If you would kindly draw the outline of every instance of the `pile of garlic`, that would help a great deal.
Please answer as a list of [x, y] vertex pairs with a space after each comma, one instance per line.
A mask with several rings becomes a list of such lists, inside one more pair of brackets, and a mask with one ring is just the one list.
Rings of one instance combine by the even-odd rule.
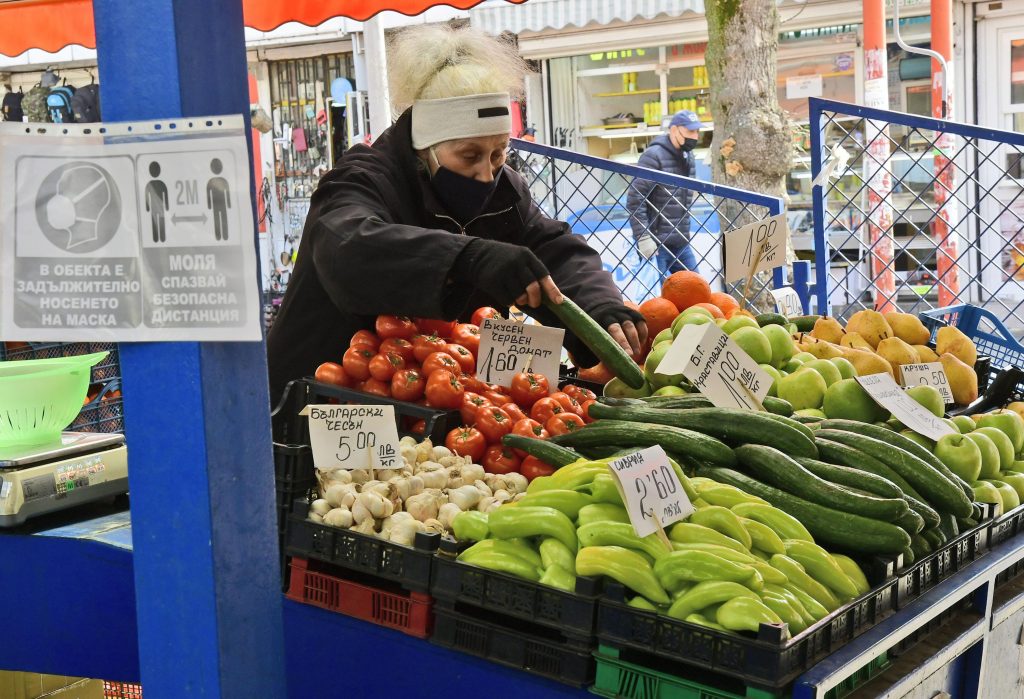
[[434, 446], [428, 438], [418, 443], [409, 436], [400, 440], [400, 451], [405, 466], [400, 470], [339, 470], [318, 472], [321, 496], [311, 503], [308, 517], [312, 521], [359, 532], [411, 547], [417, 532], [434, 532], [443, 534], [450, 529], [452, 520], [459, 512], [470, 510], [489, 512], [505, 502], [516, 501], [524, 497], [528, 482], [520, 473], [499, 475], [485, 472], [482, 467], [442, 446]]

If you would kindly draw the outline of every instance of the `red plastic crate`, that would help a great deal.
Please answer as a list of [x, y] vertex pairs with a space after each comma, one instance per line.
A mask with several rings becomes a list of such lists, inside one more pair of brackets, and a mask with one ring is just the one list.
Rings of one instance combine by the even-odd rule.
[[137, 684], [120, 682], [115, 682], [104, 680], [104, 695], [105, 699], [142, 699], [143, 695], [141, 685]]
[[292, 600], [330, 610], [402, 632], [418, 638], [428, 638], [432, 632], [433, 613], [433, 598], [429, 595], [413, 591], [396, 593], [356, 583], [321, 571], [311, 570], [306, 559], [292, 558], [289, 564], [291, 568], [290, 582], [286, 596]]

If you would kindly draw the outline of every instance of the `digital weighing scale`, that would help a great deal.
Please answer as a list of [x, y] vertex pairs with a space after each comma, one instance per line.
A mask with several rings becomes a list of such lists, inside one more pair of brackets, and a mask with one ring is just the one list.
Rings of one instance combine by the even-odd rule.
[[22, 524], [29, 518], [65, 509], [85, 503], [128, 492], [127, 451], [122, 433], [97, 433], [63, 432], [59, 443], [41, 447], [0, 449], [0, 527], [14, 527]]

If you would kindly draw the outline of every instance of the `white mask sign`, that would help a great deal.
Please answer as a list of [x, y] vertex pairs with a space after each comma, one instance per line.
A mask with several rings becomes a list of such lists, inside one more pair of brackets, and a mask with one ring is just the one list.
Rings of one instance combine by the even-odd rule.
[[527, 370], [545, 376], [551, 385], [556, 385], [559, 377], [559, 364], [565, 331], [562, 329], [522, 323], [503, 319], [488, 318], [481, 323], [479, 351], [477, 355], [477, 375], [485, 382], [508, 387], [516, 374]]
[[308, 417], [309, 430], [315, 468], [319, 470], [394, 469], [401, 467], [401, 461], [394, 407], [389, 405], [327, 405], [309, 405], [300, 412]]
[[877, 403], [908, 428], [932, 440], [937, 440], [946, 435], [955, 433], [952, 427], [931, 413], [907, 394], [904, 388], [898, 385], [890, 374], [882, 373], [855, 378], [865, 390]]
[[660, 523], [661, 529], [689, 516], [694, 510], [673, 467], [662, 447], [654, 446], [612, 461], [609, 465], [622, 493], [626, 509], [637, 536], [642, 537], [658, 532]]

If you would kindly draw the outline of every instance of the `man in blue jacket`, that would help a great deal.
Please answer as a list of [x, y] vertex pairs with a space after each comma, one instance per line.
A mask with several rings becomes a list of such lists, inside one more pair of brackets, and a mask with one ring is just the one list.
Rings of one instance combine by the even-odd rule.
[[[646, 179], [636, 178], [629, 190], [627, 201], [631, 227], [640, 254], [647, 259], [655, 258], [663, 277], [684, 269], [697, 271], [697, 262], [690, 246], [690, 207], [693, 197], [692, 190], [667, 187]], [[668, 134], [655, 138], [639, 158], [639, 166], [677, 175], [694, 177], [695, 165], [692, 151], [697, 144], [701, 123], [695, 112], [683, 110], [676, 113], [669, 121]]]

